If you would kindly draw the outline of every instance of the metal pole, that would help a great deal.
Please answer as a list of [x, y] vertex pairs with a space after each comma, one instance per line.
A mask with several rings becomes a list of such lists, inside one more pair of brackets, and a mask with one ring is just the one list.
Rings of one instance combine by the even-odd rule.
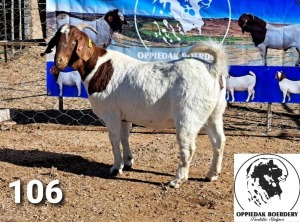
[[[4, 23], [4, 40], [7, 40], [7, 25], [6, 10], [6, 0], [2, 0], [5, 1], [2, 3], [4, 3], [3, 7]], [[5, 63], [7, 63], [7, 48], [8, 47], [4, 46], [4, 53]]]
[[6, 1], [4, 0], [4, 40], [7, 40], [7, 25], [6, 22], [7, 24], [6, 13]]
[[[14, 27], [14, 0], [12, 0], [11, 5], [11, 40], [12, 40], [16, 39], [14, 37], [14, 30], [15, 32]], [[13, 59], [14, 55], [14, 48], [12, 45], [11, 52], [11, 56]]]
[[28, 0], [24, 0], [24, 11], [23, 9], [24, 17], [24, 33], [25, 39], [29, 39], [30, 35], [30, 22], [29, 18], [30, 20], [29, 15], [29, 2]]
[[19, 12], [19, 40], [22, 40], [22, 7], [21, 0], [18, 0]]
[[59, 111], [62, 112], [63, 112], [63, 98], [61, 95], [59, 98]]

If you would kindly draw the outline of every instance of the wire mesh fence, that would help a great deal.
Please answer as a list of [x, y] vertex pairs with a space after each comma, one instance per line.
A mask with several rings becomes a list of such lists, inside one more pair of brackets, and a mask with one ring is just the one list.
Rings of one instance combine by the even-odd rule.
[[[46, 2], [42, 1], [27, 0], [21, 1], [13, 0], [7, 1], [0, 2], [0, 15], [1, 19], [0, 28], [0, 68], [1, 72], [0, 91], [0, 109], [9, 109], [11, 114], [11, 119], [16, 122], [22, 124], [29, 124], [33, 123], [67, 125], [96, 126], [102, 124], [91, 110], [90, 104], [87, 99], [79, 98], [63, 98], [63, 109], [61, 109], [58, 97], [49, 97], [46, 92], [45, 57], [40, 57], [40, 53], [45, 50], [45, 44], [40, 44], [40, 39], [45, 38], [46, 34], [45, 22], [46, 20], [45, 12]], [[254, 103], [233, 103], [228, 105], [225, 115], [225, 129], [228, 133], [246, 135], [285, 135], [296, 136], [300, 125], [298, 104], [280, 104]], [[5, 42], [14, 42], [14, 44], [8, 45], [4, 45]], [[25, 42], [31, 42], [27, 45], [21, 45]]]

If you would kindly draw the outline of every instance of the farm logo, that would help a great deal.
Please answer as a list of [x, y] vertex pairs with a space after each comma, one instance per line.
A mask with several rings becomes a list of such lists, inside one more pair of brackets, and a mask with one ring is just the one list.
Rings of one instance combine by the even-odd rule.
[[[160, 42], [164, 43], [166, 46], [170, 46], [178, 44], [182, 44], [194, 36], [198, 36], [202, 34], [201, 29], [204, 23], [201, 13], [205, 9], [207, 14], [210, 10], [210, 8], [213, 0], [154, 0], [148, 9], [143, 8], [143, 11], [148, 10], [146, 14], [151, 15], [151, 20], [143, 20], [144, 27], [141, 31], [137, 24], [138, 20], [136, 14], [138, 10], [139, 2], [140, 1], [136, 0], [135, 9], [135, 23], [136, 31], [143, 46], [148, 50], [149, 41]], [[231, 18], [231, 13], [230, 0], [222, 0], [228, 4], [229, 14], [228, 18]], [[223, 40], [227, 36], [230, 25], [230, 19], [229, 19], [227, 31]]]
[[299, 160], [300, 154], [272, 155], [271, 154], [265, 155], [235, 154], [234, 159], [235, 180], [234, 189], [234, 215], [235, 221], [300, 221], [299, 205], [300, 187], [300, 180], [298, 172], [300, 169], [300, 165]]

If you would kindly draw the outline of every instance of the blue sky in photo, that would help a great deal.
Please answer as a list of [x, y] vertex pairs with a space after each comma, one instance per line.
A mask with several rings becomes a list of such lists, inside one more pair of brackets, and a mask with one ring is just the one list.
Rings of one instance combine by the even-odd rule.
[[[229, 4], [230, 2], [232, 19], [234, 20], [238, 19], [241, 14], [246, 13], [251, 13], [269, 22], [276, 23], [300, 23], [300, 6], [296, 4], [296, 0], [242, 0], [212, 0], [210, 8], [202, 8], [200, 13], [203, 18], [229, 18]], [[127, 0], [52, 0], [47, 0], [47, 11], [61, 11], [98, 13], [102, 14], [112, 9], [117, 8], [126, 15], [134, 13], [135, 6], [137, 2], [134, 0], [129, 1]], [[159, 0], [138, 0], [137, 9], [137, 15], [152, 15], [160, 16], [159, 9], [163, 9], [163, 7]], [[168, 14], [169, 4], [166, 4], [164, 11], [166, 16]], [[184, 0], [178, 0], [183, 6], [189, 4]], [[210, 0], [199, 0], [200, 3], [206, 3]], [[156, 9], [153, 14], [154, 5]]]

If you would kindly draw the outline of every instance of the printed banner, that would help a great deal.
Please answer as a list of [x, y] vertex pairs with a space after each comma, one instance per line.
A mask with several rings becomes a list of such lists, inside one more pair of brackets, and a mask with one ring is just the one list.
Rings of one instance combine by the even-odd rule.
[[[158, 62], [182, 59], [188, 56], [186, 53], [190, 47], [200, 41], [205, 41], [211, 38], [224, 45], [228, 53], [230, 67], [227, 87], [228, 91], [227, 100], [231, 102], [272, 102], [285, 103], [289, 102], [300, 103], [300, 70], [299, 66], [300, 34], [300, 2], [296, 0], [289, 0], [285, 1], [277, 0], [246, 1], [230, 0], [156, 0], [152, 1], [138, 0], [134, 1], [114, 0], [47, 0], [47, 36], [49, 41], [61, 25], [68, 23], [75, 26], [81, 23], [93, 27], [98, 34], [87, 28], [83, 29], [98, 46], [112, 50], [116, 50], [138, 59], [151, 62]], [[47, 58], [47, 92], [49, 96], [80, 97], [88, 97], [83, 84], [78, 81], [80, 77], [78, 72], [69, 68], [53, 75], [51, 69], [54, 65], [54, 50]], [[121, 29], [116, 28], [115, 18], [108, 13], [116, 9], [126, 22]], [[205, 60], [210, 59], [209, 55], [195, 54], [191, 56]]]

